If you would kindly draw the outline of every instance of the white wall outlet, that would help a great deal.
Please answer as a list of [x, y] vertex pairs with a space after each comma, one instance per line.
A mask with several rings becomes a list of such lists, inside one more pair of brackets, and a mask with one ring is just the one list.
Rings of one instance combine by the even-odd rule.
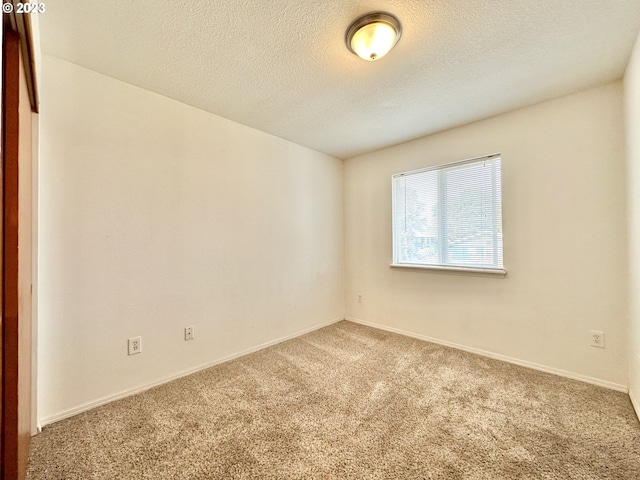
[[590, 333], [591, 341], [590, 345], [594, 347], [603, 348], [605, 348], [605, 333], [601, 331], [591, 330]]
[[188, 326], [190, 327], [185, 327], [184, 331], [185, 341], [192, 340], [195, 338], [194, 333], [194, 327], [192, 326]]
[[132, 355], [137, 354], [142, 352], [142, 346], [141, 337], [139, 336], [137, 337], [133, 337], [128, 339], [128, 355]]
[[362, 294], [358, 294], [357, 299], [357, 303], [363, 303], [363, 296]]

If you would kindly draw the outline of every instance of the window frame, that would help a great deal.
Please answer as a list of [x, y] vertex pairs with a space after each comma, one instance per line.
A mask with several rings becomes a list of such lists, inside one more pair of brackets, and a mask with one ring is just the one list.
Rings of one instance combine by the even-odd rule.
[[[443, 170], [491, 159], [500, 158], [500, 177], [502, 181], [502, 153], [495, 153], [487, 155], [451, 162], [393, 174], [391, 177], [392, 209], [392, 262], [390, 266], [396, 268], [406, 268], [454, 272], [484, 274], [505, 276], [507, 271], [504, 265], [504, 257], [503, 260], [503, 266], [494, 268], [485, 266], [480, 267], [442, 264], [424, 264], [399, 262], [399, 250], [396, 233], [396, 179], [400, 177], [422, 173], [437, 170]], [[442, 250], [439, 249], [440, 258], [442, 258]], [[445, 219], [440, 216], [441, 223]], [[504, 243], [503, 245], [503, 257], [504, 255]], [[501, 183], [501, 193], [502, 191], [502, 182]]]

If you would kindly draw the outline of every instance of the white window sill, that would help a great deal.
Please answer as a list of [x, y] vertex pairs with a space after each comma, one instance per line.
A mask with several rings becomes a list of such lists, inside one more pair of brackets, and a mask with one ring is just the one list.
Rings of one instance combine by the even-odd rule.
[[407, 264], [400, 264], [392, 263], [389, 267], [396, 268], [404, 268], [428, 270], [439, 272], [449, 272], [454, 273], [458, 272], [464, 274], [472, 274], [496, 276], [500, 276], [505, 277], [508, 272], [504, 269], [493, 269], [483, 268], [461, 267], [433, 265]]

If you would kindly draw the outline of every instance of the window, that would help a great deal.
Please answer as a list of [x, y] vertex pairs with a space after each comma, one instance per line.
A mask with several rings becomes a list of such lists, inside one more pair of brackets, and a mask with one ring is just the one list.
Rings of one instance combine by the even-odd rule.
[[471, 270], [504, 273], [503, 264], [501, 193], [501, 159], [499, 154], [392, 175], [393, 203], [393, 266], [405, 266]]

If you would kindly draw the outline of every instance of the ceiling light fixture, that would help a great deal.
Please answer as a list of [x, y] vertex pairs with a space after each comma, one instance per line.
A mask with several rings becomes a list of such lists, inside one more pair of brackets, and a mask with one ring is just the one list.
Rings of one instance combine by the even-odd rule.
[[346, 43], [349, 50], [363, 59], [369, 61], [374, 61], [384, 56], [395, 46], [401, 35], [401, 25], [397, 18], [389, 14], [381, 12], [377, 12], [364, 15], [353, 22], [348, 29], [346, 35]]

